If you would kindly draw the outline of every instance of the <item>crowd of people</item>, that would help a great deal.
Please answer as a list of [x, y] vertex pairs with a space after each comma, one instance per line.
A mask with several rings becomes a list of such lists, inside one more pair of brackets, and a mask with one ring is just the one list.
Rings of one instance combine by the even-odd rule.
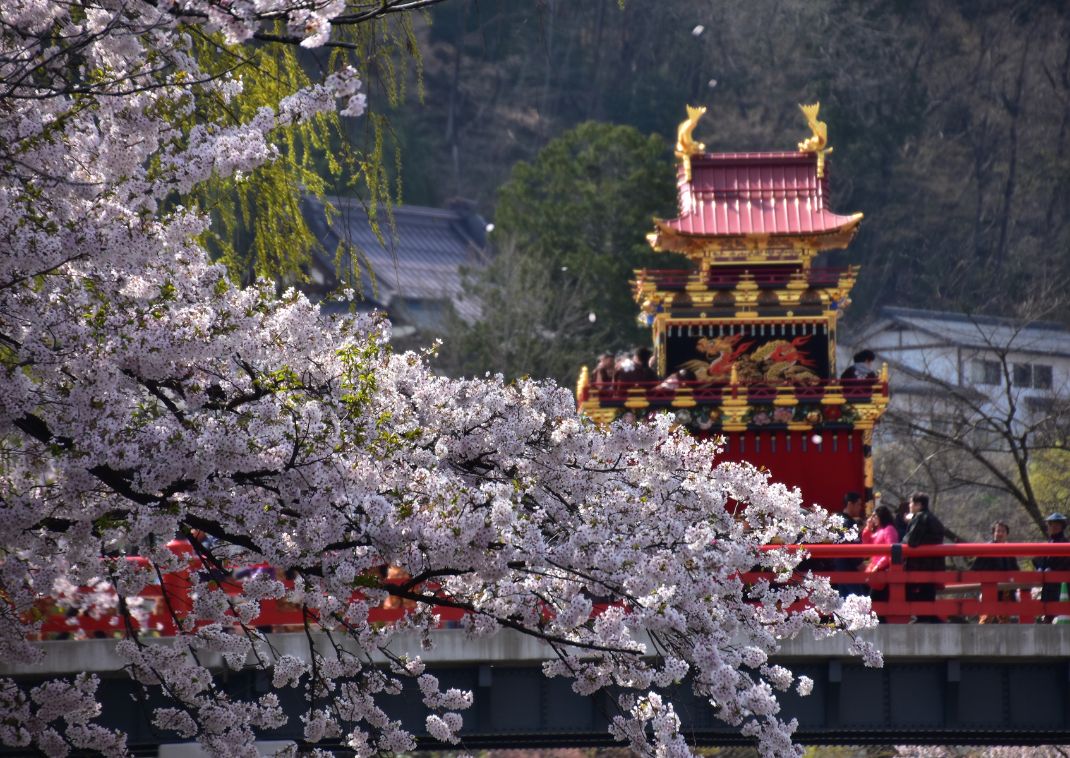
[[633, 351], [617, 354], [606, 352], [601, 355], [591, 376], [591, 381], [597, 385], [645, 383], [650, 384], [657, 382], [655, 389], [675, 390], [696, 379], [695, 374], [688, 369], [681, 369], [670, 374], [659, 382], [655, 356], [649, 347], [637, 347]]
[[[850, 492], [845, 495], [843, 508], [839, 513], [845, 533], [857, 534], [856, 542], [877, 545], [903, 544], [912, 547], [943, 544], [946, 530], [938, 517], [930, 511], [930, 497], [925, 492], [916, 492], [894, 512], [886, 505], [879, 505], [864, 519], [864, 504], [859, 493]], [[844, 572], [880, 572], [890, 568], [891, 559], [887, 554], [868, 559], [840, 558], [827, 565], [817, 565], [812, 568]], [[1019, 571], [1020, 567], [1015, 557], [979, 556], [970, 565], [971, 571]], [[844, 596], [853, 594], [868, 595], [875, 601], [886, 601], [889, 597], [889, 589], [872, 582], [868, 584], [838, 583], [835, 588]], [[1068, 518], [1060, 513], [1053, 513], [1044, 520], [1049, 543], [1067, 543], [1066, 529]], [[904, 570], [930, 572], [947, 570], [945, 557], [908, 557], [904, 562]], [[923, 602], [935, 600], [939, 584], [926, 582], [906, 584], [906, 600]], [[1070, 571], [1070, 557], [1036, 557], [1032, 562], [1036, 571]], [[1041, 585], [1039, 599], [1045, 602], [1060, 601], [1060, 583], [1049, 582]], [[996, 521], [991, 528], [991, 543], [1008, 542], [1010, 527], [1004, 521]], [[933, 615], [919, 615], [911, 619], [890, 617], [882, 620], [891, 622], [940, 623], [942, 619]], [[979, 623], [1005, 623], [1011, 620], [1005, 616], [981, 615]], [[1015, 600], [1015, 589], [1000, 589], [1000, 600]]]
[[594, 383], [601, 384], [641, 382], [652, 382], [658, 379], [652, 350], [647, 347], [639, 347], [628, 353], [615, 354], [611, 352], [602, 353], [591, 377]]
[[[633, 383], [652, 383], [659, 380], [655, 356], [650, 348], [644, 346], [620, 353], [606, 352], [599, 357], [590, 380], [597, 385]], [[841, 379], [858, 380], [877, 380], [878, 374], [874, 367], [876, 356], [872, 350], [865, 349], [854, 354], [852, 364], [841, 375]], [[685, 383], [696, 379], [695, 373], [687, 369], [681, 369], [668, 376], [657, 385], [659, 389], [675, 389]]]

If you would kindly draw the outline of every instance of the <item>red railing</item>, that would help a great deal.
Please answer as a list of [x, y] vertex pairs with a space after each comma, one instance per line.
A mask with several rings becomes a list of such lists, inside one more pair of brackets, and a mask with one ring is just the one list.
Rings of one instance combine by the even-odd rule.
[[[1070, 570], [1046, 571], [1025, 570], [975, 571], [969, 569], [921, 570], [906, 568], [904, 560], [931, 558], [957, 559], [994, 558], [1016, 558], [1021, 566], [1023, 559], [1042, 558], [1065, 558], [1070, 565], [1070, 543], [962, 543], [926, 546], [840, 544], [830, 545], [767, 546], [769, 550], [808, 550], [811, 560], [819, 562], [840, 559], [867, 559], [880, 556], [890, 556], [888, 569], [875, 572], [857, 571], [815, 570], [838, 586], [863, 587], [871, 594], [875, 591], [886, 592], [887, 596], [873, 599], [873, 609], [885, 623], [906, 623], [917, 617], [934, 618], [943, 621], [995, 623], [1034, 623], [1039, 620], [1070, 619], [1070, 600], [1043, 600], [1033, 595], [1046, 585], [1055, 597], [1067, 598], [1062, 584], [1070, 584]], [[913, 599], [919, 585], [929, 585], [936, 597], [932, 600]], [[755, 572], [744, 576], [744, 581], [755, 581], [759, 578], [772, 578], [772, 574]]]
[[[1042, 600], [1033, 596], [1036, 589], [1046, 586], [1060, 588], [1053, 592], [1058, 596], [1064, 583], [1070, 583], [1070, 570], [1038, 571], [906, 570], [903, 560], [921, 558], [948, 558], [1007, 557], [1019, 558], [1070, 558], [1070, 543], [987, 543], [983, 544], [953, 544], [913, 548], [903, 545], [770, 545], [767, 550], [806, 550], [812, 563], [844, 558], [865, 559], [887, 555], [892, 559], [887, 569], [876, 572], [814, 569], [814, 573], [828, 576], [833, 583], [886, 592], [887, 598], [873, 599], [873, 609], [885, 623], [906, 623], [918, 616], [958, 622], [992, 621], [1026, 623], [1070, 617], [1070, 600]], [[143, 624], [131, 617], [130, 623], [144, 633], [173, 636], [190, 615], [193, 609], [191, 571], [212, 576], [192, 554], [188, 569], [163, 575], [162, 583], [146, 587], [140, 595]], [[114, 609], [101, 613], [74, 613], [51, 599], [42, 600], [34, 611], [43, 621], [41, 639], [107, 637], [124, 634], [126, 622]], [[281, 600], [264, 600], [251, 625], [265, 630], [284, 631], [303, 629], [306, 619], [316, 621], [315, 614]], [[208, 584], [235, 596], [241, 591], [241, 575], [273, 569], [266, 565], [243, 567], [231, 574], [208, 580]], [[413, 606], [392, 598], [384, 605], [370, 609], [372, 623], [396, 621]], [[453, 607], [435, 606], [441, 625], [454, 627], [465, 613]], [[935, 600], [912, 599], [911, 586], [934, 585]], [[742, 576], [744, 581], [777, 580], [771, 573], [751, 572]], [[175, 541], [171, 548], [186, 555], [191, 552], [188, 543]], [[400, 584], [408, 580], [388, 577], [381, 581]], [[353, 592], [352, 600], [362, 600], [361, 592]], [[283, 577], [277, 577], [292, 589], [293, 583]], [[130, 557], [124, 560], [144, 562], [144, 558]], [[425, 584], [423, 591], [435, 588]]]
[[[268, 564], [236, 567], [228, 573], [206, 566], [195, 556], [189, 542], [175, 540], [168, 545], [174, 552], [190, 556], [187, 567], [180, 571], [162, 574], [162, 582], [146, 586], [139, 595], [140, 611], [136, 608], [126, 619], [114, 610], [78, 612], [66, 608], [51, 598], [40, 601], [34, 613], [43, 619], [41, 639], [104, 637], [125, 634], [127, 622], [140, 632], [160, 636], [174, 636], [193, 611], [193, 583], [190, 575], [199, 574], [205, 587], [222, 590], [236, 599], [240, 593], [244, 579], [258, 572], [268, 572], [289, 590], [293, 589], [294, 581], [279, 574]], [[303, 629], [307, 619], [314, 623], [318, 621], [316, 611], [306, 611], [301, 605], [282, 600], [265, 599], [260, 601], [260, 612], [248, 625], [272, 631], [295, 631]], [[415, 605], [411, 602], [391, 597], [384, 604], [371, 608], [369, 618], [372, 623], [384, 623], [399, 620]], [[454, 625], [465, 615], [462, 610], [445, 606], [436, 606], [435, 611], [444, 627]], [[384, 566], [385, 577], [369, 577], [376, 582], [400, 585], [408, 580], [407, 576], [394, 577]], [[127, 557], [123, 560], [148, 566], [148, 561], [140, 557]], [[417, 588], [425, 593], [436, 589], [436, 585], [428, 583]], [[365, 600], [364, 595], [358, 590], [351, 595], [351, 601]], [[228, 611], [234, 618], [237, 625], [237, 615]]]
[[813, 385], [788, 385], [776, 386], [760, 384], [732, 384], [728, 381], [710, 382], [659, 380], [640, 382], [592, 382], [587, 385], [586, 392], [581, 401], [597, 399], [601, 407], [623, 406], [627, 401], [644, 400], [650, 407], [668, 407], [679, 396], [686, 396], [701, 405], [718, 405], [728, 398], [742, 398], [752, 404], [769, 403], [779, 397], [792, 396], [799, 403], [818, 402], [827, 395], [835, 395], [850, 401], [866, 401], [875, 396], [888, 395], [888, 383], [865, 379], [824, 379]]

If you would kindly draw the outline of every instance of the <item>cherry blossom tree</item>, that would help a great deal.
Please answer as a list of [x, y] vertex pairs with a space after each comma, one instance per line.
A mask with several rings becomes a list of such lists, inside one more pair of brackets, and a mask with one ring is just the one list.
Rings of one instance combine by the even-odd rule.
[[[802, 556], [762, 545], [835, 536], [825, 516], [750, 466], [716, 463], [717, 447], [674, 430], [668, 418], [602, 429], [575, 415], [572, 396], [550, 383], [444, 379], [430, 373], [421, 355], [391, 351], [388, 324], [373, 316], [327, 317], [296, 291], [277, 296], [273, 282], [237, 287], [196, 241], [208, 224], [205, 213], [180, 201], [202, 181], [252, 170], [277, 156], [274, 140], [287, 126], [330, 108], [358, 118], [365, 107], [360, 72], [346, 67], [238, 123], [188, 118], [200, 90], [231, 98], [243, 86], [239, 76], [205, 73], [190, 52], [194, 35], [221, 35], [230, 44], [334, 45], [334, 27], [430, 4], [419, 0], [365, 3], [323, 0], [6, 0], [0, 7], [0, 441], [0, 657], [35, 660], [36, 603], [49, 596], [84, 605], [111, 602], [127, 624], [119, 649], [138, 683], [169, 701], [154, 713], [155, 724], [225, 756], [255, 755], [254, 736], [287, 721], [274, 692], [248, 702], [227, 695], [198, 656], [215, 650], [232, 666], [270, 669], [275, 689], [295, 687], [308, 695], [301, 752], [329, 738], [363, 755], [409, 750], [415, 739], [383, 711], [383, 702], [412, 679], [424, 698], [429, 734], [455, 744], [472, 693], [442, 689], [420, 662], [390, 653], [396, 634], [418, 632], [432, 642], [436, 606], [464, 609], [464, 633], [479, 636], [512, 628], [546, 643], [546, 675], [568, 677], [579, 694], [620, 686], [612, 734], [643, 754], [688, 754], [674, 709], [656, 690], [687, 678], [724, 721], [753, 736], [765, 755], [790, 755], [793, 724], [780, 718], [775, 692], [813, 684], [768, 660], [782, 640], [803, 633], [851, 633], [876, 623], [864, 599], [841, 600], [822, 579], [744, 585], [739, 575], [758, 565], [785, 579]], [[60, 756], [75, 748], [122, 756], [126, 737], [95, 724], [97, 681], [85, 675], [28, 689], [0, 679], [0, 742]], [[201, 580], [175, 646], [153, 645], [140, 634], [135, 599], [145, 586], [186, 561], [166, 546], [177, 535], [185, 536], [205, 565], [269, 563], [295, 577], [293, 588], [264, 574], [247, 578], [237, 596]], [[333, 655], [310, 650], [307, 662], [282, 654], [252, 624], [263, 600], [283, 598], [301, 606], [308, 626], [339, 642]], [[414, 610], [394, 625], [370, 624], [369, 609], [389, 596], [413, 602]], [[412, 580], [387, 584], [374, 569], [387, 563], [405, 569]], [[615, 600], [607, 611], [592, 614], [592, 595]], [[869, 663], [880, 655], [856, 639]], [[148, 562], [121, 560], [135, 551]]]

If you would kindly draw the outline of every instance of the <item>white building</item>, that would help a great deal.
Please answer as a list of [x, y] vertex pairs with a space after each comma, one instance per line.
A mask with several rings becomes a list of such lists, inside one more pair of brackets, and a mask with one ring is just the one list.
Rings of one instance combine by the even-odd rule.
[[1014, 417], [1019, 424], [1055, 414], [1070, 401], [1070, 329], [1052, 322], [1021, 322], [1005, 318], [892, 307], [885, 307], [871, 325], [850, 339], [850, 344], [841, 347], [840, 366], [850, 365], [850, 353], [867, 347], [876, 353], [878, 367], [883, 361], [889, 365], [891, 397], [889, 413], [911, 414], [918, 423], [938, 428], [964, 416], [988, 415], [1001, 418]]

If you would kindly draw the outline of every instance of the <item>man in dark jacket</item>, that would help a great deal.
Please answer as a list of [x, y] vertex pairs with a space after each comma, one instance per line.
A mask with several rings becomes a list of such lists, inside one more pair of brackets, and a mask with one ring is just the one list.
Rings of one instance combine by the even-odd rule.
[[[942, 544], [944, 540], [944, 527], [937, 517], [929, 511], [929, 497], [926, 493], [916, 492], [910, 497], [910, 509], [911, 517], [906, 535], [903, 539], [904, 543], [911, 547]], [[935, 571], [942, 571], [946, 569], [944, 557], [908, 558], [903, 565], [906, 570]], [[938, 584], [932, 583], [907, 584], [906, 595], [909, 601], [934, 601]], [[940, 619], [932, 615], [926, 615], [915, 618], [918, 623], [939, 623]]]
[[872, 350], [866, 349], [854, 354], [853, 359], [853, 364], [846, 369], [841, 375], [841, 379], [854, 380], [874, 380], [879, 377], [873, 366], [876, 356]]
[[[1009, 556], [1003, 557], [984, 556], [975, 558], [970, 566], [972, 571], [1019, 571], [1018, 559]], [[990, 545], [1008, 542], [1009, 532], [1009, 527], [1004, 521], [996, 521], [992, 524]]]
[[[1052, 513], [1045, 520], [1049, 543], [1067, 543], [1066, 533], [1067, 517], [1060, 513]], [[1070, 570], [1070, 557], [1054, 557], [1040, 557], [1034, 560], [1034, 566], [1039, 571], [1063, 571]], [[1052, 602], [1060, 600], [1061, 583], [1045, 583], [1041, 591], [1041, 601]]]
[[[838, 516], [845, 533], [854, 528], [856, 536], [849, 542], [858, 544], [861, 540], [859, 536], [863, 525], [864, 505], [861, 496], [855, 492], [847, 492], [844, 497], [844, 506]], [[860, 571], [865, 563], [865, 558], [837, 558], [832, 561], [831, 568], [836, 571]], [[837, 584], [836, 588], [842, 597], [846, 597], [851, 594], [862, 595], [868, 595], [868, 587], [864, 584]]]

